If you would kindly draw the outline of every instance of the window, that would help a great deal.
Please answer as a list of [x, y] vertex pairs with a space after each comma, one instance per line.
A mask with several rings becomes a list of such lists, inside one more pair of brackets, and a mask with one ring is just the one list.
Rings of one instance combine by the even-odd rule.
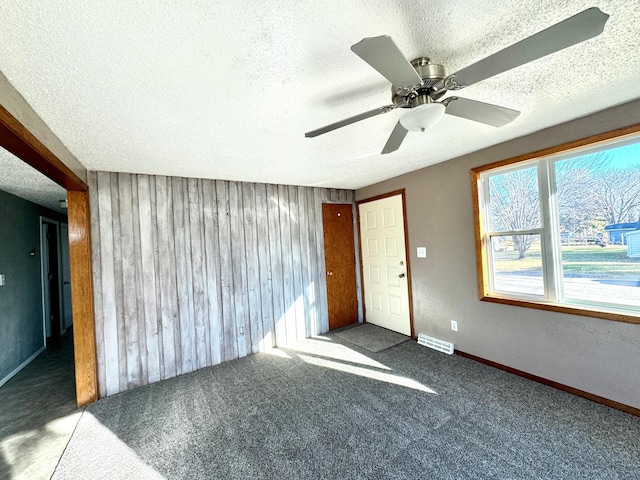
[[617, 135], [607, 134], [525, 156], [472, 170], [476, 215], [477, 249], [481, 299], [490, 301], [579, 314], [640, 324], [640, 134], [640, 126], [634, 126]]

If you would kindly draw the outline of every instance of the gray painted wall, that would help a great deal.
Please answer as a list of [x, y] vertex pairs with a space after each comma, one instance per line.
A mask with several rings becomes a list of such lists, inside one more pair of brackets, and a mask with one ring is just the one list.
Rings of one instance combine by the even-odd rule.
[[[0, 191], [0, 274], [5, 274], [6, 284], [0, 288], [0, 381], [43, 346], [42, 295], [40, 265], [41, 260], [40, 249], [39, 217], [42, 216], [56, 220], [64, 220], [64, 217], [50, 210], [4, 192]], [[36, 256], [30, 256], [29, 251], [36, 250]]]
[[102, 172], [89, 172], [99, 388], [101, 397], [278, 346], [328, 329], [321, 206], [323, 202], [354, 203], [354, 191]]
[[[471, 168], [640, 122], [640, 101], [636, 101], [496, 146], [407, 174], [358, 190], [356, 196], [358, 200], [402, 188], [406, 189], [415, 332], [423, 332], [455, 343], [456, 349], [635, 407], [640, 408], [640, 325], [610, 321], [478, 301], [474, 231], [470, 173]], [[417, 246], [427, 246], [427, 258], [416, 258]], [[459, 332], [450, 331], [450, 320], [458, 320]], [[396, 161], [402, 161], [402, 149], [396, 155]]]

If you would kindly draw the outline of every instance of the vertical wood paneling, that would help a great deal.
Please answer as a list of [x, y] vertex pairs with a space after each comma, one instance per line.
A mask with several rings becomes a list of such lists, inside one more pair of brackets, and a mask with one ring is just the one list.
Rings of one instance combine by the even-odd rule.
[[238, 357], [245, 357], [250, 349], [250, 333], [247, 328], [248, 306], [245, 250], [243, 225], [242, 220], [242, 198], [239, 184], [235, 182], [229, 182], [228, 186], [229, 190], [229, 212], [231, 236], [231, 248], [233, 287], [232, 293], [233, 299], [233, 304], [235, 308], [235, 328], [238, 347]]
[[302, 276], [302, 257], [301, 236], [300, 232], [301, 228], [300, 218], [301, 216], [298, 193], [298, 188], [295, 186], [289, 186], [289, 203], [291, 223], [291, 243], [293, 274], [293, 289], [295, 325], [295, 329], [293, 333], [293, 338], [300, 339], [307, 337], [306, 336]]
[[132, 289], [135, 294], [129, 296], [122, 293], [123, 315], [127, 363], [127, 387], [139, 386], [143, 384], [142, 373], [142, 362], [140, 356], [140, 336], [138, 318], [138, 300], [140, 296], [137, 287], [141, 288], [136, 277], [136, 262], [141, 260], [135, 257], [134, 241], [132, 179], [130, 175], [118, 174], [118, 195], [114, 198], [119, 202], [120, 220], [120, 234], [122, 254], [120, 260], [122, 276], [123, 289], [127, 290]]
[[192, 323], [188, 297], [189, 295], [188, 287], [189, 277], [187, 270], [187, 264], [189, 260], [186, 248], [186, 228], [184, 214], [184, 207], [185, 201], [183, 187], [183, 179], [179, 178], [172, 178], [174, 234], [175, 236], [174, 243], [174, 253], [176, 260], [176, 279], [178, 299], [178, 311], [179, 318], [181, 362], [178, 373], [186, 373], [193, 370], [193, 349], [191, 348], [193, 335]]
[[310, 254], [310, 244], [309, 225], [308, 220], [309, 216], [307, 204], [307, 196], [305, 187], [297, 187], [298, 193], [298, 217], [300, 241], [301, 253], [300, 251], [301, 263], [301, 287], [302, 300], [301, 304], [303, 321], [298, 321], [298, 338], [304, 338], [311, 334], [311, 306], [310, 285], [312, 281], [309, 276], [310, 266], [309, 258]]
[[273, 293], [271, 259], [270, 252], [269, 229], [268, 206], [267, 186], [264, 184], [256, 184], [255, 189], [255, 198], [256, 206], [255, 213], [258, 248], [258, 255], [260, 286], [260, 309], [262, 313], [262, 336], [259, 340], [259, 351], [265, 351], [275, 346], [275, 332], [273, 310]]
[[202, 202], [201, 181], [191, 178], [187, 180], [188, 198], [189, 225], [191, 272], [193, 290], [191, 295], [193, 299], [193, 318], [195, 330], [194, 342], [195, 352], [194, 362], [198, 369], [211, 364], [211, 359], [207, 342], [207, 330], [205, 324], [205, 319], [208, 315], [205, 297], [205, 280], [206, 270], [204, 261], [203, 236]]
[[250, 352], [254, 353], [260, 351], [260, 342], [263, 337], [262, 322], [262, 313], [260, 293], [259, 256], [256, 217], [256, 209], [255, 186], [253, 183], [241, 183], [242, 193], [243, 214], [244, 222], [245, 252], [247, 279], [248, 309], [249, 330], [250, 334], [251, 346]]
[[96, 311], [96, 326], [103, 330], [104, 356], [98, 359], [98, 368], [104, 370], [105, 382], [104, 391], [107, 396], [121, 391], [119, 381], [118, 334], [118, 329], [116, 309], [116, 296], [114, 263], [115, 259], [113, 244], [113, 222], [114, 218], [112, 210], [111, 191], [111, 174], [103, 172], [99, 172], [97, 177], [98, 195], [99, 227], [101, 267], [100, 269], [102, 293], [102, 304], [99, 311]]
[[178, 319], [175, 274], [175, 264], [172, 221], [170, 214], [171, 196], [171, 183], [163, 176], [159, 176], [155, 178], [156, 188], [156, 210], [158, 257], [158, 279], [160, 287], [160, 295], [159, 300], [162, 323], [162, 342], [164, 378], [170, 378], [177, 375], [176, 343], [180, 345], [176, 338], [176, 324]]
[[162, 347], [164, 343], [162, 325], [162, 313], [160, 301], [158, 301], [161, 297], [161, 288], [158, 276], [159, 267], [158, 248], [157, 203], [156, 185], [155, 176], [147, 176], [149, 184], [150, 204], [152, 252], [153, 252], [153, 267], [156, 274], [155, 283], [155, 296], [152, 308], [155, 307], [155, 326], [156, 338], [154, 343], [154, 347], [157, 351], [159, 367], [159, 374], [161, 380], [167, 378], [164, 369], [164, 351]]
[[[104, 359], [106, 358], [106, 351], [104, 321], [103, 298], [103, 286], [100, 219], [98, 177], [95, 172], [90, 172], [88, 176], [89, 198], [89, 206], [94, 206], [90, 210], [91, 252], [92, 252], [91, 264], [91, 271], [93, 275], [93, 291], [96, 352], [97, 383], [99, 396], [102, 397], [107, 395], [106, 385], [107, 385]], [[107, 216], [107, 212], [103, 212], [103, 216]]]
[[[136, 305], [136, 311], [140, 313], [140, 318], [144, 318], [144, 297], [142, 293], [142, 288], [144, 280], [142, 273], [142, 251], [140, 235], [140, 222], [132, 221], [131, 226], [133, 233], [133, 247], [132, 254], [126, 258], [135, 270], [135, 285], [131, 288], [135, 288], [137, 292]], [[146, 326], [144, 321], [138, 321], [137, 315], [134, 319], [132, 328], [137, 327], [137, 339], [139, 353], [142, 384], [148, 383], [148, 359], [146, 353]], [[131, 213], [132, 219], [138, 219], [140, 214], [137, 182], [135, 178], [130, 178], [131, 192]]]
[[139, 220], [140, 234], [140, 247], [142, 254], [142, 276], [143, 280], [142, 289], [146, 343], [146, 353], [148, 366], [147, 373], [149, 383], [160, 380], [160, 362], [158, 324], [156, 304], [157, 300], [156, 285], [156, 273], [155, 269], [152, 221], [151, 210], [151, 201], [150, 178], [146, 175], [139, 175], [138, 180], [138, 206], [140, 214]]
[[284, 289], [284, 304], [285, 314], [284, 343], [280, 343], [278, 339], [278, 344], [284, 344], [294, 341], [296, 337], [295, 316], [295, 310], [294, 305], [295, 299], [293, 281], [294, 283], [291, 232], [291, 226], [292, 218], [288, 187], [283, 185], [278, 185], [278, 196], [280, 204], [280, 219], [282, 254], [282, 278]]
[[318, 189], [306, 188], [308, 224], [309, 246], [307, 254], [307, 267], [305, 270], [305, 279], [306, 297], [309, 303], [309, 313], [310, 329], [308, 334], [313, 336], [318, 335], [319, 331], [318, 318], [318, 304], [321, 300], [318, 294], [318, 289], [319, 275], [324, 279], [323, 272], [319, 271], [317, 254], [319, 247], [317, 240], [317, 232], [316, 228], [317, 222], [315, 204], [315, 193]]
[[328, 332], [328, 316], [326, 304], [327, 293], [326, 286], [326, 269], [324, 255], [324, 239], [322, 221], [322, 202], [328, 200], [329, 192], [327, 189], [314, 189], [314, 202], [316, 238], [317, 248], [316, 253], [317, 269], [316, 273], [317, 283], [317, 291], [318, 299], [316, 305], [318, 334]]
[[286, 328], [284, 291], [283, 276], [283, 261], [280, 213], [281, 209], [278, 188], [276, 185], [267, 185], [268, 209], [269, 239], [273, 297], [272, 299], [274, 326], [275, 341], [274, 345], [286, 345]]
[[127, 174], [99, 173], [89, 175], [92, 213], [94, 285], [98, 286], [94, 299], [100, 393], [106, 395], [277, 346], [328, 331], [322, 214], [322, 202], [354, 203], [354, 192], [341, 190]]
[[122, 218], [118, 199], [118, 185], [119, 181], [117, 172], [110, 174], [110, 194], [111, 206], [114, 218], [118, 220], [113, 222], [112, 236], [114, 272], [116, 301], [116, 317], [118, 364], [119, 376], [118, 382], [120, 391], [128, 388], [127, 373], [126, 325], [124, 321], [124, 288], [122, 262], [123, 253], [122, 248], [121, 224]]
[[228, 188], [228, 182], [224, 181], [216, 181], [216, 202], [218, 214], [220, 261], [220, 275], [221, 287], [224, 347], [223, 352], [223, 360], [230, 360], [238, 357], [238, 347], [236, 338], [235, 315], [235, 309], [232, 301], [233, 291], [233, 273], [231, 253], [231, 233]]
[[223, 332], [220, 274], [220, 251], [218, 241], [218, 214], [216, 206], [216, 193], [214, 180], [204, 180], [203, 187], [203, 213], [205, 252], [207, 278], [206, 287], [209, 316], [209, 329], [211, 364], [216, 365], [222, 361], [222, 354], [224, 337]]

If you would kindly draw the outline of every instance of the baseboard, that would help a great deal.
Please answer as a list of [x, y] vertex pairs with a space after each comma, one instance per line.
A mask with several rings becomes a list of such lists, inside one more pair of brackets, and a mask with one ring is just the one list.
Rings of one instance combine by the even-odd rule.
[[0, 380], [0, 388], [24, 368], [32, 361], [41, 353], [45, 350], [45, 346], [43, 346], [6, 376]]
[[566, 392], [578, 396], [585, 398], [594, 402], [599, 403], [618, 410], [640, 417], [640, 409], [578, 389], [541, 377], [489, 360], [461, 351], [456, 350], [455, 353], [461, 356], [507, 372]]

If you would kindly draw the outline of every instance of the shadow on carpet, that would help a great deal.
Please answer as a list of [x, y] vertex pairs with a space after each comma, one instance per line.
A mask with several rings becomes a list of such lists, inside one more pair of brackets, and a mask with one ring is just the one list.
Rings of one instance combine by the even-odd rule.
[[376, 353], [387, 349], [411, 339], [409, 337], [375, 325], [369, 324], [362, 324], [357, 326], [341, 330], [334, 332], [337, 337], [348, 342], [371, 352]]

